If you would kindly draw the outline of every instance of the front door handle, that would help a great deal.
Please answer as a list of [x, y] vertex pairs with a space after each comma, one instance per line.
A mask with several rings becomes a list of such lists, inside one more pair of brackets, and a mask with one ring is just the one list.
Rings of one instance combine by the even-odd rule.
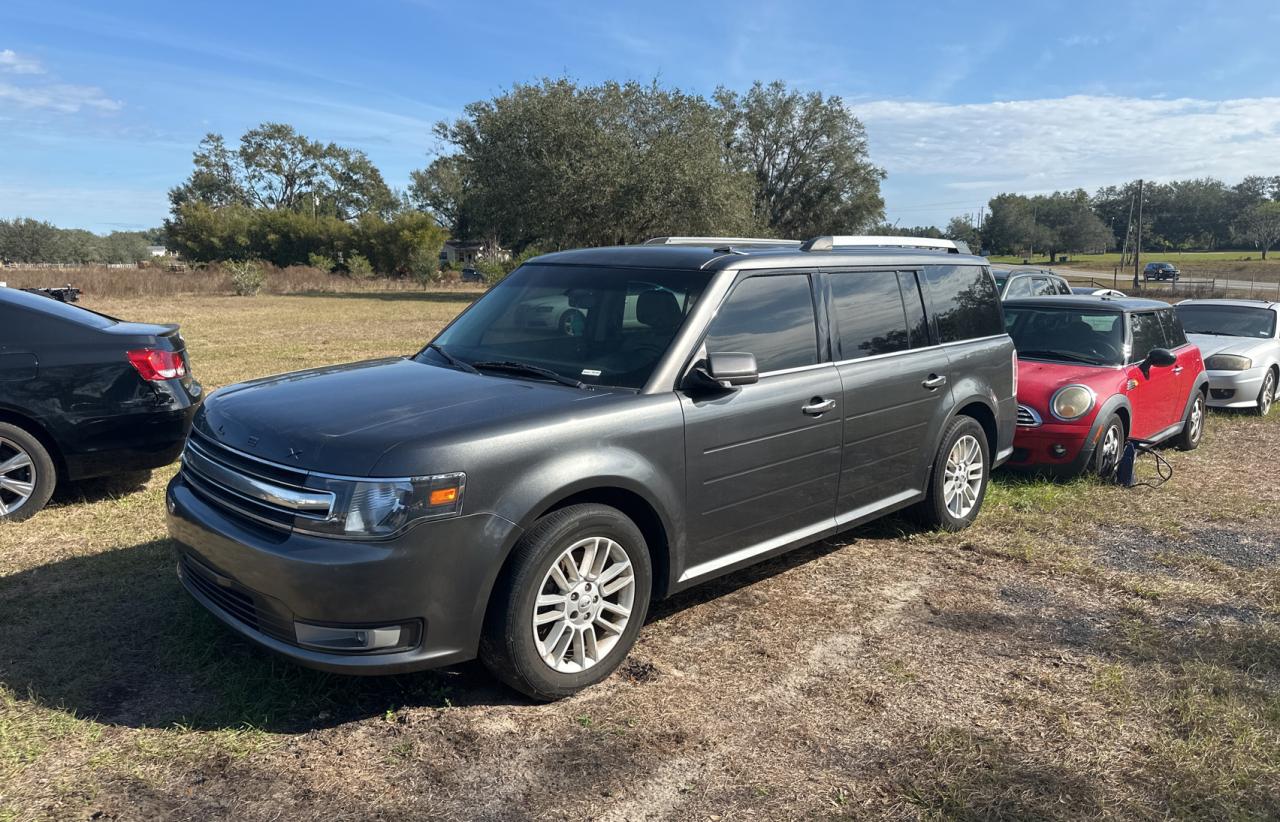
[[823, 399], [819, 397], [815, 397], [809, 404], [802, 407], [802, 412], [807, 415], [812, 416], [819, 416], [836, 408], [836, 401], [833, 399]]
[[932, 391], [946, 384], [948, 378], [944, 375], [932, 374], [922, 382], [922, 386], [927, 389]]
[[1178, 365], [1173, 370], [1174, 375], [1182, 373], [1185, 367]]

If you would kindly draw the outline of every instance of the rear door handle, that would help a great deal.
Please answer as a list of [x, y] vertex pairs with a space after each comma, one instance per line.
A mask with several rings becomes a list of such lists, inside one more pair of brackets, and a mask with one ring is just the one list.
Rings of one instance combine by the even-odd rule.
[[922, 386], [929, 390], [934, 390], [946, 384], [948, 378], [944, 375], [940, 375], [932, 374], [922, 382]]
[[836, 401], [833, 399], [814, 398], [809, 404], [802, 407], [802, 412], [807, 415], [812, 416], [819, 416], [829, 411], [833, 410], [836, 406]]

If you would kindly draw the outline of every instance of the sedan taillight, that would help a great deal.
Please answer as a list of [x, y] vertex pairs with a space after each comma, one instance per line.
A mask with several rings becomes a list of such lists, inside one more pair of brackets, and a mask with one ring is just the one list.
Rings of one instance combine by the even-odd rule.
[[158, 349], [139, 349], [126, 352], [128, 359], [144, 380], [151, 381], [161, 381], [183, 377], [186, 373], [186, 366], [180, 354], [176, 352]]

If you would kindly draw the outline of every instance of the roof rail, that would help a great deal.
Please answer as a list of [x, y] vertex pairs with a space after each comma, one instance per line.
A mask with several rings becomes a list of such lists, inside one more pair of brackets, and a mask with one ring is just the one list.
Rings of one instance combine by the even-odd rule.
[[881, 235], [848, 236], [828, 235], [809, 239], [799, 246], [802, 251], [831, 251], [839, 248], [858, 247], [888, 247], [938, 249], [958, 254], [962, 253], [966, 254], [971, 253], [966, 242], [942, 239]]
[[663, 236], [648, 239], [642, 244], [647, 245], [717, 246], [758, 247], [786, 247], [797, 248], [801, 246], [801, 241], [795, 240], [768, 238], [720, 237], [681, 236]]

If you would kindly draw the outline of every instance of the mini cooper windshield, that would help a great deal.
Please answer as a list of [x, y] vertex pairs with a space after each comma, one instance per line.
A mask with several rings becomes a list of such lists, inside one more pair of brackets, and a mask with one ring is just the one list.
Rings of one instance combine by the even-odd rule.
[[644, 385], [709, 280], [707, 272], [564, 265], [525, 264], [482, 297], [415, 357], [418, 361], [512, 378], [549, 380], [588, 388], [595, 385], [638, 389]]
[[1019, 357], [1104, 366], [1121, 365], [1124, 360], [1124, 318], [1120, 312], [1069, 308], [1019, 307], [1005, 306], [1006, 327], [1015, 344]]
[[1192, 304], [1175, 307], [1186, 333], [1257, 338], [1266, 339], [1274, 337], [1276, 328], [1276, 312], [1268, 308], [1206, 304]]

